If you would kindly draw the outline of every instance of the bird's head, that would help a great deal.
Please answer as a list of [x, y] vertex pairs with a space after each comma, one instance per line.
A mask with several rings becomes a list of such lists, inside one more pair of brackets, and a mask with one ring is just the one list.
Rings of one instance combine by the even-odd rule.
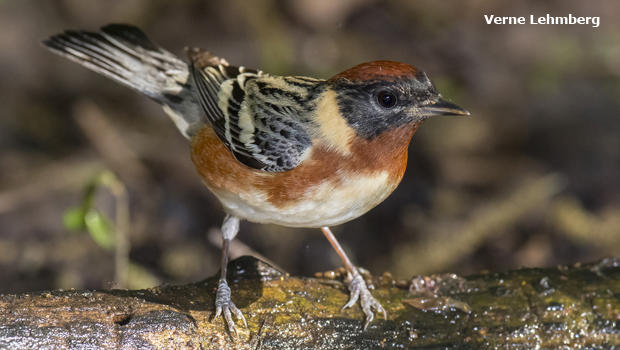
[[467, 111], [452, 103], [444, 100], [424, 72], [408, 64], [390, 61], [375, 61], [360, 64], [334, 76], [328, 81], [330, 86], [336, 93], [339, 110], [347, 122], [356, 132], [359, 136], [370, 139], [389, 129], [409, 124], [416, 124], [432, 116], [447, 115], [470, 115]]

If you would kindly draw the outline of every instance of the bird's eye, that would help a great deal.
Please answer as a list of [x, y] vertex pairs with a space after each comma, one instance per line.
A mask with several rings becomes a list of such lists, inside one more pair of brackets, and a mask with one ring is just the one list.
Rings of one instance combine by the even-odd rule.
[[391, 108], [395, 106], [397, 102], [397, 98], [395, 94], [391, 92], [387, 91], [382, 91], [377, 94], [377, 98], [378, 102], [382, 107], [387, 108]]

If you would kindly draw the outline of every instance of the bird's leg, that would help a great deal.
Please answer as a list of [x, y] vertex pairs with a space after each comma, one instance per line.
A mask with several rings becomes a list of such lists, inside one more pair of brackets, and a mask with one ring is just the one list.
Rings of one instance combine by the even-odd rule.
[[234, 314], [236, 318], [242, 320], [247, 329], [247, 323], [242, 313], [234, 304], [231, 299], [231, 291], [226, 280], [227, 272], [227, 267], [229, 256], [229, 248], [231, 240], [235, 237], [239, 230], [239, 218], [227, 214], [221, 227], [223, 241], [221, 263], [221, 272], [216, 294], [215, 305], [215, 311], [214, 320], [223, 314], [230, 333], [237, 334], [235, 324], [230, 314]]
[[348, 288], [350, 293], [350, 299], [343, 307], [343, 309], [353, 306], [359, 299], [362, 309], [366, 316], [366, 320], [364, 326], [365, 330], [374, 318], [373, 309], [384, 314], [383, 315], [384, 319], [387, 319], [387, 314], [385, 310], [377, 300], [371, 294], [366, 283], [357, 268], [352, 263], [331, 231], [329, 227], [322, 227], [321, 230], [341, 259], [345, 266], [347, 273]]

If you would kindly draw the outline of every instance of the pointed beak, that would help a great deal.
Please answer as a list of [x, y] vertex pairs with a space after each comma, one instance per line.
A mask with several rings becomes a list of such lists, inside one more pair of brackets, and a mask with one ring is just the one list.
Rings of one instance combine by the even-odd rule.
[[420, 108], [424, 116], [428, 117], [433, 116], [469, 116], [470, 112], [450, 102], [440, 98], [434, 103]]

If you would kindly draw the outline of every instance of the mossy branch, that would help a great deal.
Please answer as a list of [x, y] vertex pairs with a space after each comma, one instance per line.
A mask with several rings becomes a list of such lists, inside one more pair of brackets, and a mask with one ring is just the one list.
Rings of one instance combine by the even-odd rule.
[[21, 349], [78, 349], [87, 348], [160, 349], [183, 348], [220, 349], [307, 349], [452, 348], [602, 348], [609, 349], [620, 345], [620, 263], [615, 259], [607, 259], [595, 264], [545, 269], [524, 269], [504, 273], [480, 274], [463, 278], [449, 274], [415, 278], [406, 282], [393, 281], [388, 274], [374, 280], [376, 289], [373, 293], [388, 311], [389, 320], [376, 319], [366, 331], [361, 330], [363, 316], [358, 307], [340, 311], [348, 297], [345, 286], [335, 280], [289, 277], [255, 258], [245, 257], [232, 261], [229, 270], [234, 302], [244, 311], [250, 328], [239, 327], [239, 335], [235, 337], [226, 332], [221, 320], [211, 322], [216, 276], [196, 284], [158, 287], [146, 290], [53, 291], [0, 296], [0, 348]]

